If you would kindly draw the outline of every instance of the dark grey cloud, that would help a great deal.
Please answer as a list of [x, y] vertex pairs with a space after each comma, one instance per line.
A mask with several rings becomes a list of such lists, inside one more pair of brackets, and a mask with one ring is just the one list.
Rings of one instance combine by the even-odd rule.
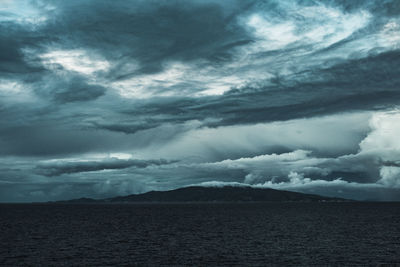
[[400, 51], [393, 51], [376, 55], [372, 55], [366, 58], [353, 60], [333, 66], [329, 68], [312, 70], [287, 77], [282, 77], [279, 85], [261, 85], [257, 87], [247, 87], [233, 89], [221, 96], [212, 96], [193, 98], [172, 98], [152, 99], [136, 105], [134, 109], [122, 106], [120, 112], [124, 116], [132, 116], [136, 118], [152, 118], [148, 120], [142, 120], [139, 127], [136, 123], [112, 124], [95, 123], [94, 127], [126, 133], [133, 133], [137, 131], [158, 126], [164, 123], [180, 123], [190, 120], [202, 120], [206, 118], [215, 118], [204, 125], [213, 127], [230, 125], [258, 123], [325, 115], [341, 112], [384, 109], [393, 107], [399, 104], [400, 93], [397, 89], [400, 85]]
[[152, 165], [161, 165], [170, 164], [173, 162], [162, 159], [158, 160], [145, 160], [129, 159], [125, 160], [113, 158], [108, 159], [100, 161], [92, 161], [70, 162], [65, 162], [61, 161], [53, 163], [54, 162], [40, 164], [36, 167], [37, 173], [42, 175], [49, 176], [58, 176], [63, 174], [67, 174], [84, 172], [99, 171], [103, 170], [124, 169], [132, 167], [141, 168], [145, 168]]
[[331, 1], [326, 1], [331, 5], [335, 7], [338, 6], [349, 12], [362, 8], [374, 13], [383, 17], [390, 16], [396, 16], [400, 14], [400, 4], [396, 1], [356, 1], [336, 0]]
[[49, 97], [49, 99], [54, 101], [59, 104], [74, 102], [87, 101], [94, 100], [101, 96], [105, 94], [106, 88], [100, 85], [96, 85], [90, 84], [83, 78], [78, 76], [68, 75], [68, 78], [61, 78], [57, 77], [52, 79], [45, 79], [41, 82], [41, 86], [37, 87], [36, 91], [39, 95], [43, 95], [45, 97]]
[[[20, 25], [16, 25], [11, 22], [0, 22], [0, 77], [7, 76], [18, 75], [40, 72], [44, 70], [40, 65], [36, 65], [32, 64], [26, 60], [22, 51], [23, 48], [34, 47], [36, 48], [39, 45], [42, 38], [34, 36], [34, 33], [24, 28]], [[23, 79], [25, 77], [21, 76], [19, 78]]]
[[[106, 1], [87, 1], [83, 4], [77, 0], [66, 3], [50, 2], [57, 5], [57, 9], [48, 24], [42, 29], [45, 33], [57, 37], [59, 43], [68, 47], [84, 47], [95, 50], [115, 63], [114, 67], [110, 74], [113, 78], [122, 79], [140, 73], [151, 73], [161, 71], [163, 61], [173, 60], [190, 61], [198, 59], [204, 59], [216, 62], [232, 59], [230, 49], [243, 45], [250, 41], [245, 31], [236, 25], [233, 20], [236, 11], [245, 10], [252, 2], [242, 3], [238, 1], [231, 1], [223, 6], [217, 3], [176, 1], [161, 2], [147, 1], [118, 1], [111, 4]], [[139, 61], [140, 69], [133, 74], [124, 66], [132, 60]], [[229, 11], [223, 9], [227, 4], [232, 4], [234, 9]]]

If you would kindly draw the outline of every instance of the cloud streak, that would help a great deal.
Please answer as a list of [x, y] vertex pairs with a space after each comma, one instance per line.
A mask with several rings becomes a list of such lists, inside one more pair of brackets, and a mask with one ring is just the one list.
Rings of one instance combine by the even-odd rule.
[[149, 166], [158, 166], [167, 164], [171, 164], [171, 162], [163, 159], [157, 160], [142, 160], [128, 159], [124, 160], [122, 159], [110, 158], [110, 159], [99, 161], [75, 161], [77, 162], [65, 161], [49, 162], [40, 164], [36, 166], [37, 173], [42, 175], [49, 176], [58, 176], [64, 174], [68, 174], [84, 172], [102, 171], [107, 170], [124, 169], [132, 167], [139, 168], [145, 168]]

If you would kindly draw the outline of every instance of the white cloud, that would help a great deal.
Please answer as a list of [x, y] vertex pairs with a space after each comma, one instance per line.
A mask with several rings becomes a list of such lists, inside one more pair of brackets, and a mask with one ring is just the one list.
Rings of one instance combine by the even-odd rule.
[[385, 166], [381, 168], [380, 172], [381, 178], [377, 183], [385, 186], [392, 187], [400, 188], [400, 167], [386, 166]]
[[241, 187], [264, 188], [271, 188], [281, 190], [301, 191], [301, 189], [310, 189], [319, 187], [350, 188], [380, 188], [384, 187], [383, 185], [374, 183], [361, 183], [351, 182], [345, 181], [339, 178], [331, 181], [319, 179], [313, 180], [309, 178], [304, 178], [304, 176], [295, 172], [291, 172], [289, 175], [289, 181], [283, 182], [276, 182], [268, 181], [264, 183], [252, 184], [237, 182], [210, 181], [203, 182], [195, 184], [187, 185], [190, 186], [221, 187], [228, 186]]
[[377, 38], [382, 46], [391, 48], [392, 49], [396, 49], [400, 48], [400, 20], [391, 20], [383, 26], [381, 31], [378, 35]]
[[274, 154], [276, 153], [271, 154], [261, 155], [249, 158], [241, 158], [233, 160], [229, 159], [218, 162], [212, 163], [205, 163], [204, 166], [215, 166], [227, 168], [249, 168], [253, 169], [257, 167], [261, 167], [270, 168], [270, 164], [285, 164], [293, 162], [297, 162], [302, 160], [306, 160], [311, 152], [312, 151], [297, 150], [292, 152], [279, 154]]
[[267, 181], [265, 183], [255, 184], [254, 187], [265, 187], [279, 189], [294, 189], [314, 187], [323, 186], [335, 186], [342, 185], [340, 186], [356, 185], [360, 185], [357, 183], [353, 183], [345, 181], [339, 178], [331, 181], [319, 179], [315, 179], [305, 178], [304, 174], [291, 171], [288, 175], [288, 181], [281, 182]]
[[363, 151], [368, 151], [372, 149], [393, 149], [400, 150], [400, 140], [397, 138], [400, 134], [400, 110], [394, 110], [389, 112], [382, 112], [374, 113], [370, 121], [370, 126], [372, 130], [370, 134], [361, 142], [360, 146]]
[[57, 65], [61, 65], [65, 69], [71, 71], [77, 72], [84, 75], [91, 75], [95, 72], [100, 71], [107, 71], [111, 65], [107, 61], [97, 56], [91, 54], [86, 51], [82, 50], [52, 50], [39, 56], [42, 60], [44, 64], [47, 68], [55, 70], [57, 69]]
[[[116, 89], [121, 96], [127, 98], [148, 98], [154, 96], [171, 96], [178, 93], [168, 88], [180, 83], [184, 81], [184, 77], [189, 70], [189, 66], [187, 66], [181, 63], [171, 63], [166, 66], [164, 71], [158, 73], [152, 74], [144, 74], [136, 75], [131, 78], [119, 81], [114, 82], [110, 85]], [[163, 90], [159, 89], [163, 88]]]
[[[208, 95], [221, 95], [233, 87], [237, 87], [245, 85], [247, 80], [239, 76], [221, 72], [213, 66], [205, 65], [200, 62], [192, 65], [175, 62], [170, 62], [164, 66], [164, 70], [160, 72], [152, 74], [137, 74], [130, 78], [110, 83], [111, 85], [123, 98], [134, 98], [141, 99], [153, 97], [178, 96], [191, 96], [196, 97]], [[131, 71], [133, 72], [139, 68], [139, 64]]]
[[8, 100], [13, 100], [8, 102], [12, 103], [27, 102], [33, 101], [37, 98], [32, 93], [30, 86], [26, 84], [17, 81], [5, 79], [0, 79], [0, 96], [3, 100], [7, 99]]
[[52, 9], [53, 7], [48, 4], [40, 6], [43, 10], [39, 9], [37, 5], [29, 1], [13, 0], [0, 0], [0, 11], [3, 11], [2, 16], [0, 16], [0, 21], [11, 21], [16, 22], [22, 24], [28, 24], [31, 26], [37, 26], [44, 23], [48, 20], [43, 11]]
[[264, 11], [253, 14], [244, 19], [246, 24], [258, 40], [253, 47], [253, 52], [260, 50], [266, 51], [271, 50], [280, 49], [299, 41], [299, 46], [307, 43], [316, 45], [317, 48], [327, 47], [335, 43], [348, 37], [358, 30], [366, 26], [372, 16], [367, 11], [359, 11], [355, 13], [345, 13], [337, 9], [321, 5], [305, 7], [294, 4], [290, 6], [286, 4], [287, 12], [286, 16], [280, 18], [276, 16], [272, 16]]
[[[363, 10], [352, 12], [344, 12], [340, 9], [326, 6], [320, 4], [313, 6], [302, 6], [292, 1], [280, 1], [277, 3], [279, 11], [271, 11], [269, 7], [255, 10], [240, 17], [238, 21], [254, 38], [254, 42], [247, 45], [236, 48], [236, 61], [231, 65], [240, 66], [241, 70], [237, 75], [251, 84], [252, 77], [256, 76], [256, 81], [266, 81], [277, 74], [283, 76], [308, 70], [312, 67], [323, 65], [327, 67], [338, 60], [352, 57], [356, 54], [361, 57], [368, 56], [368, 51], [381, 46], [375, 39], [359, 41], [357, 40], [344, 43], [323, 53], [317, 53], [323, 49], [348, 38], [368, 25], [372, 19], [372, 15], [368, 12]], [[332, 63], [329, 59], [335, 59]]]
[[19, 82], [7, 80], [2, 79], [0, 83], [0, 93], [3, 94], [20, 94], [23, 90], [23, 86]]
[[252, 187], [251, 185], [243, 183], [235, 182], [231, 182], [213, 181], [209, 181], [200, 183], [195, 184], [191, 184], [187, 186], [196, 186], [213, 187], [222, 187], [226, 186], [241, 187]]
[[[259, 14], [254, 14], [249, 17], [247, 24], [248, 26], [253, 29], [255, 37], [262, 40], [261, 43], [262, 47], [267, 50], [272, 50], [284, 48], [285, 46], [298, 40], [301, 37], [294, 35], [295, 25], [291, 22], [287, 22], [273, 23], [268, 21], [268, 19]], [[257, 45], [260, 45], [260, 41], [258, 41]]]

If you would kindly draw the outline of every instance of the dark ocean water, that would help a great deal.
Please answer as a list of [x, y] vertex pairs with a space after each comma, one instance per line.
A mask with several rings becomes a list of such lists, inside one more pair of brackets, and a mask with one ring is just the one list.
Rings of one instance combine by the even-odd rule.
[[275, 266], [343, 266], [392, 264], [400, 267], [400, 203], [277, 203], [205, 204], [115, 204], [106, 205], [6, 204], [0, 205], [0, 266], [105, 266], [109, 265], [124, 266], [170, 266], [194, 265], [199, 266]]

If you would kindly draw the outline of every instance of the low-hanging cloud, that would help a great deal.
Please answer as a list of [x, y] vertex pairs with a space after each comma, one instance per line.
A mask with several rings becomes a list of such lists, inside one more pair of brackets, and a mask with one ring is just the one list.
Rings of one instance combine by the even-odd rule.
[[70, 174], [74, 173], [87, 172], [107, 170], [120, 169], [124, 169], [132, 167], [139, 168], [145, 168], [153, 165], [157, 166], [161, 165], [170, 164], [173, 162], [162, 159], [158, 160], [152, 160], [122, 159], [111, 158], [106, 160], [98, 161], [79, 161], [75, 162], [67, 161], [62, 161], [43, 163], [36, 166], [36, 173], [47, 176], [58, 176], [64, 174]]

